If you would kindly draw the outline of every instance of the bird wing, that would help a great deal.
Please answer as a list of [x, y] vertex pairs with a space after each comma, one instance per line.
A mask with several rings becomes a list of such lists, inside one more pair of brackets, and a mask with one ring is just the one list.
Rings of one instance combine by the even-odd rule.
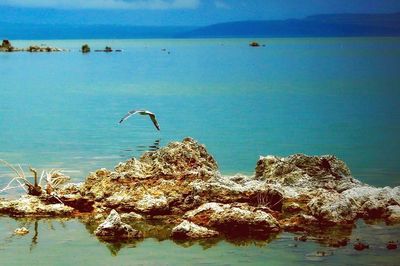
[[157, 129], [158, 130], [160, 130], [160, 128], [157, 120], [156, 119], [155, 114], [151, 113], [147, 114], [149, 115], [154, 125]]
[[121, 123], [133, 115], [141, 111], [136, 110], [132, 110], [130, 111], [122, 118], [120, 118], [122, 119], [118, 122]]

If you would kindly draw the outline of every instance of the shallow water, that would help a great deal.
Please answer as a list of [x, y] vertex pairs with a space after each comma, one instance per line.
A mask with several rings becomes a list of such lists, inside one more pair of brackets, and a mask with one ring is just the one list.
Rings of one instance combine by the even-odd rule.
[[[84, 224], [76, 220], [55, 221], [49, 220], [39, 220], [36, 225], [36, 231], [34, 222], [18, 221], [2, 217], [0, 221], [0, 253], [2, 265], [37, 265], [108, 265], [112, 264], [121, 265], [235, 265], [239, 264], [264, 265], [317, 265], [322, 262], [327, 265], [398, 265], [400, 250], [386, 250], [387, 241], [396, 240], [396, 233], [400, 230], [399, 226], [389, 227], [379, 224], [366, 224], [360, 221], [349, 240], [350, 244], [344, 247], [332, 247], [312, 241], [303, 242], [294, 240], [295, 234], [284, 233], [277, 236], [271, 242], [259, 240], [249, 241], [232, 241], [218, 240], [213, 242], [203, 241], [185, 242], [181, 243], [168, 240], [159, 240], [151, 238], [129, 244], [109, 244], [100, 242], [88, 232]], [[11, 233], [14, 228], [23, 225], [30, 229], [30, 234], [23, 236], [16, 236]], [[358, 251], [354, 250], [352, 244], [358, 238], [370, 245], [369, 249]], [[323, 251], [326, 256], [320, 256]]]
[[[246, 39], [158, 40], [92, 40], [88, 42], [94, 51], [109, 45], [124, 51], [120, 53], [93, 53], [82, 55], [78, 51], [84, 40], [38, 41], [15, 41], [14, 45], [20, 47], [43, 43], [72, 50], [65, 53], [0, 53], [3, 70], [0, 77], [0, 157], [12, 163], [19, 163], [26, 170], [29, 165], [40, 169], [63, 168], [71, 175], [74, 181], [82, 181], [89, 171], [102, 167], [112, 167], [120, 161], [166, 144], [170, 141], [190, 136], [204, 143], [217, 160], [223, 173], [252, 173], [259, 155], [272, 154], [285, 156], [294, 153], [321, 154], [335, 154], [348, 164], [356, 178], [373, 185], [392, 186], [400, 185], [399, 173], [400, 141], [400, 38], [284, 38], [284, 39], [259, 39], [266, 47], [250, 48]], [[198, 244], [184, 250], [170, 241], [158, 242], [150, 239], [140, 243], [135, 249], [123, 248], [118, 254], [118, 262], [127, 264], [134, 259], [139, 263], [160, 264], [166, 256], [170, 259], [167, 263], [180, 262], [184, 257], [191, 263], [239, 263], [241, 259], [261, 264], [264, 258], [278, 264], [305, 262], [305, 254], [321, 248], [318, 244], [306, 242], [303, 249], [289, 249], [285, 240], [274, 241], [262, 249], [253, 245], [239, 248], [223, 241], [204, 252]], [[83, 225], [76, 221], [69, 221], [67, 229], [52, 231], [41, 225], [43, 240], [33, 251], [29, 253], [29, 237], [19, 237], [0, 246], [0, 254], [23, 253], [21, 260], [39, 262], [49, 248], [53, 251], [46, 260], [50, 264], [56, 260], [55, 256], [73, 259], [64, 252], [76, 252], [85, 246], [85, 252], [79, 256], [82, 260], [99, 260], [99, 264], [114, 262], [104, 245], [85, 232]], [[137, 116], [118, 126], [118, 121], [127, 111], [136, 108], [146, 108], [156, 113], [162, 130], [157, 132], [148, 118]], [[347, 247], [325, 259], [333, 264], [351, 257], [358, 260], [358, 253], [351, 253], [353, 247]], [[372, 259], [377, 253], [391, 258], [393, 253], [383, 250], [370, 250], [361, 254], [367, 263], [378, 264]], [[6, 237], [15, 226], [7, 229], [2, 225], [14, 223], [6, 218], [0, 218], [2, 237]], [[10, 174], [2, 167], [0, 176], [6, 177]], [[145, 261], [145, 254], [152, 254], [151, 259]], [[8, 179], [1, 178], [0, 186]], [[72, 239], [65, 242], [65, 234]]]

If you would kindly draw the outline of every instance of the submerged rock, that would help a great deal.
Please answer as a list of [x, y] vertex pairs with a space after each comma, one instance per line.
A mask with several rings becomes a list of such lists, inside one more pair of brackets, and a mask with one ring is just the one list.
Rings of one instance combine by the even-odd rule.
[[19, 228], [18, 228], [14, 230], [14, 234], [19, 235], [25, 235], [29, 233], [29, 230], [27, 228], [23, 227]]
[[134, 229], [129, 225], [122, 222], [120, 217], [118, 213], [114, 210], [112, 210], [106, 220], [98, 226], [94, 233], [97, 236], [104, 238], [108, 238], [114, 240], [119, 240], [135, 238], [139, 238], [143, 236], [141, 232]]
[[363, 249], [368, 249], [369, 247], [369, 245], [365, 243], [358, 241], [353, 245], [355, 250], [360, 251], [365, 250]]
[[388, 250], [392, 250], [397, 249], [398, 245], [397, 243], [393, 241], [389, 241], [386, 246], [386, 247]]
[[194, 239], [203, 238], [208, 238], [217, 236], [220, 234], [216, 231], [208, 229], [205, 227], [200, 226], [186, 220], [184, 220], [184, 221], [172, 229], [171, 237], [175, 238], [180, 239], [185, 239], [196, 238]]

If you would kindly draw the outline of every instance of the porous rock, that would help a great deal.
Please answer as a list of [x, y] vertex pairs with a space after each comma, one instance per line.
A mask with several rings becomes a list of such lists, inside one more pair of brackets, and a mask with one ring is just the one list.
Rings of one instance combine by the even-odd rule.
[[19, 228], [18, 228], [14, 230], [14, 234], [19, 235], [25, 235], [29, 233], [29, 230], [27, 228], [23, 227]]
[[231, 231], [229, 230], [239, 227], [267, 231], [279, 231], [279, 225], [276, 219], [270, 214], [245, 204], [224, 204], [213, 202], [202, 205], [196, 209], [188, 212], [184, 215], [184, 218], [199, 225]]
[[144, 213], [159, 213], [165, 211], [167, 211], [169, 206], [168, 203], [167, 198], [164, 196], [156, 197], [152, 195], [146, 194], [145, 194], [143, 198], [136, 202], [135, 206], [137, 210], [138, 210]]
[[137, 213], [133, 212], [128, 212], [130, 213], [122, 213], [120, 216], [122, 220], [134, 221], [137, 220], [143, 220], [144, 218], [143, 216]]
[[344, 162], [333, 156], [309, 156], [302, 154], [297, 154], [286, 157], [271, 156], [261, 157], [257, 163], [255, 174], [256, 179], [264, 180], [269, 183], [274, 183], [278, 182], [282, 185], [296, 187], [299, 191], [308, 189], [313, 190], [319, 188], [333, 189], [340, 192], [360, 185], [360, 182], [352, 178], [350, 171]]
[[142, 237], [142, 233], [134, 229], [129, 225], [121, 221], [121, 218], [118, 213], [114, 210], [112, 210], [106, 220], [98, 226], [94, 233], [95, 235], [103, 238], [107, 238], [115, 240], [121, 239], [119, 240], [125, 239], [138, 238]]
[[192, 177], [196, 178], [207, 179], [213, 176], [218, 167], [216, 162], [212, 156], [207, 151], [204, 146], [191, 138], [186, 138], [181, 142], [170, 142], [167, 146], [156, 151], [150, 151], [143, 154], [139, 160], [133, 159], [124, 163], [120, 163], [115, 169], [117, 173], [123, 173], [135, 178], [148, 178], [152, 177], [163, 178], [187, 178]]
[[205, 228], [207, 227], [200, 226], [186, 220], [184, 220], [184, 221], [172, 229], [172, 231], [171, 235], [173, 238], [182, 239], [188, 239], [192, 238], [196, 239], [201, 238], [208, 238], [217, 236], [220, 234], [216, 231], [212, 230]]
[[28, 195], [25, 195], [15, 200], [8, 200], [0, 201], [0, 213], [6, 213], [12, 216], [64, 216], [73, 214], [74, 209], [70, 207], [60, 203], [54, 204], [46, 204], [37, 197]]
[[395, 205], [393, 206], [389, 206], [387, 207], [388, 213], [387, 221], [390, 223], [400, 223], [400, 207], [399, 205]]

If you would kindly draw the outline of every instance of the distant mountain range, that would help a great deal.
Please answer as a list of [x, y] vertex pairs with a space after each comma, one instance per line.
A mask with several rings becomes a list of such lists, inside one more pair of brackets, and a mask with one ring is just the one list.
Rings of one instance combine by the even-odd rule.
[[400, 13], [394, 13], [392, 14], [343, 14], [321, 15], [310, 16], [303, 19], [274, 20], [262, 21], [246, 21], [222, 23], [196, 29], [180, 34], [179, 37], [191, 37], [195, 38], [204, 37], [304, 37], [317, 36], [321, 37], [330, 36], [334, 37], [345, 36], [400, 36]]
[[326, 37], [359, 36], [400, 36], [400, 12], [388, 14], [338, 14], [316, 15], [307, 17], [303, 19], [274, 20], [258, 21], [242, 21], [221, 23], [203, 27], [174, 27], [132, 26], [97, 25], [48, 25], [38, 24], [32, 25], [24, 24], [0, 23], [0, 39], [92, 39], [133, 38], [207, 38], [230, 37]]

